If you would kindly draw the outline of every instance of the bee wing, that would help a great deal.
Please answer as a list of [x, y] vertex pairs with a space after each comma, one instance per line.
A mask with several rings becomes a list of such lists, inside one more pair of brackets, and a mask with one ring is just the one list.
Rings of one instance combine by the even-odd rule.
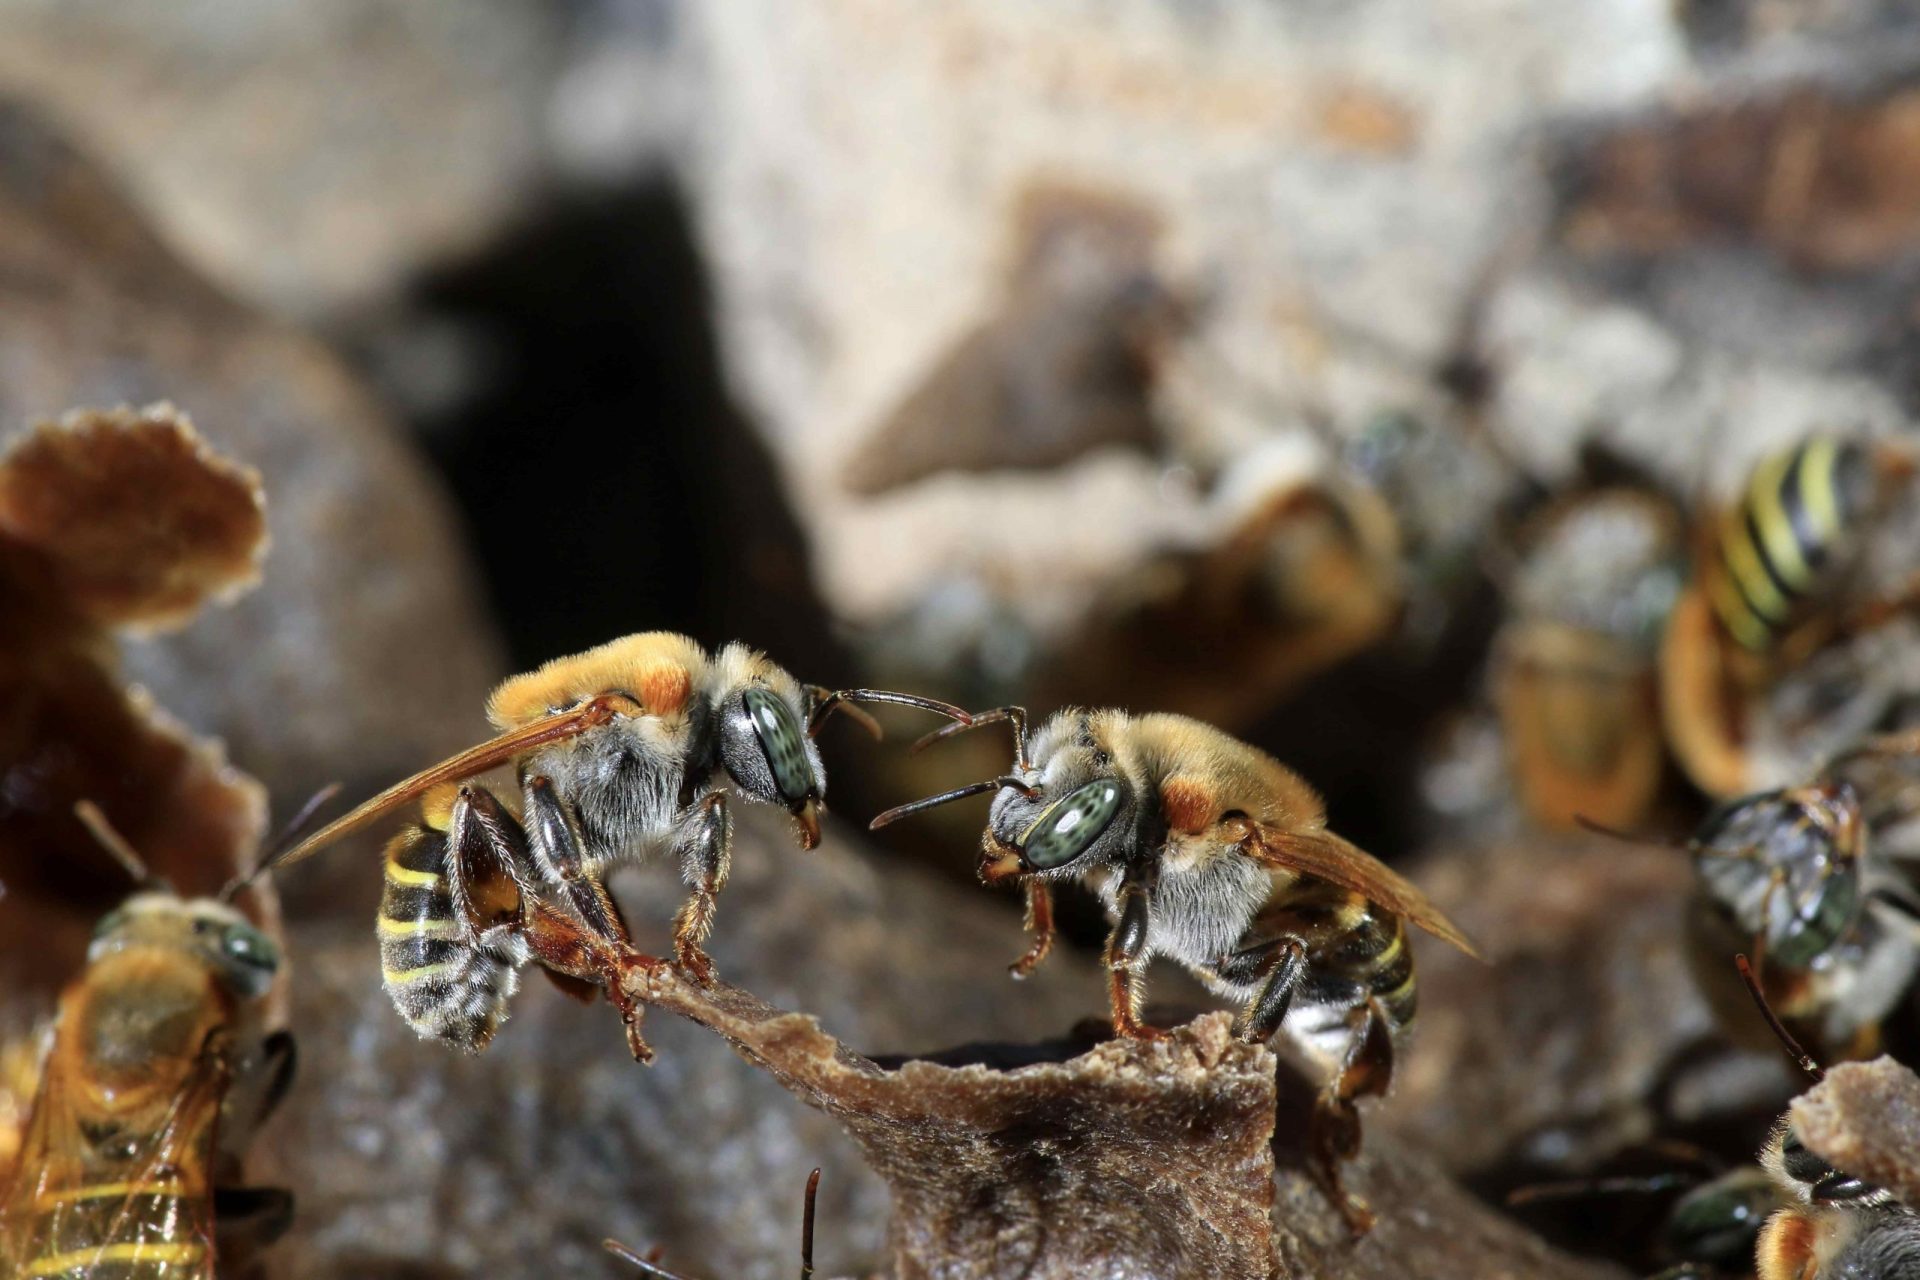
[[1484, 959], [1464, 933], [1445, 916], [1418, 887], [1358, 847], [1329, 831], [1286, 833], [1258, 823], [1249, 823], [1251, 835], [1242, 847], [1247, 854], [1268, 865], [1306, 873], [1358, 893], [1475, 958]]
[[569, 738], [608, 721], [615, 714], [614, 705], [626, 699], [600, 698], [568, 711], [548, 716], [508, 731], [396, 783], [301, 841], [277, 864], [282, 867], [296, 863], [355, 832], [434, 787], [471, 778], [541, 746]]
[[71, 1082], [52, 1068], [44, 1080], [16, 1167], [17, 1175], [0, 1210], [6, 1260], [22, 1269], [53, 1252], [70, 1261], [60, 1274], [105, 1263], [94, 1251], [113, 1247], [145, 1267], [144, 1273], [173, 1280], [211, 1280], [215, 1261], [211, 1169], [216, 1123], [230, 1076], [226, 1057], [211, 1049], [200, 1054], [155, 1132], [135, 1138], [133, 1158], [104, 1175], [95, 1171], [91, 1145], [73, 1103]]

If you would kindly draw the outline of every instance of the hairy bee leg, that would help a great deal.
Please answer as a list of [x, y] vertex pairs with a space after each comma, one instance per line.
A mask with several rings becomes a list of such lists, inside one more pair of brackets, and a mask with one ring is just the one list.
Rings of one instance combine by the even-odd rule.
[[1050, 952], [1055, 934], [1051, 891], [1048, 883], [1038, 879], [1028, 879], [1026, 886], [1026, 906], [1025, 929], [1034, 936], [1028, 950], [1009, 967], [1011, 977], [1022, 980], [1027, 978]]
[[703, 987], [713, 983], [713, 965], [703, 948], [712, 926], [719, 892], [723, 889], [730, 873], [731, 822], [725, 792], [712, 792], [699, 802], [693, 822], [679, 849], [683, 877], [692, 891], [674, 921], [675, 960]]
[[1250, 1043], [1264, 1043], [1279, 1031], [1307, 969], [1307, 946], [1302, 939], [1289, 936], [1237, 952], [1215, 967], [1216, 972], [1231, 981], [1260, 981], [1260, 985], [1236, 1020], [1234, 1031], [1239, 1038]]
[[[449, 889], [458, 915], [469, 931], [476, 935], [501, 922], [516, 925], [524, 919], [524, 903], [540, 877], [525, 829], [490, 789], [477, 786], [461, 786], [448, 821], [448, 845], [452, 852]], [[511, 893], [505, 892], [502, 876], [512, 884]]]
[[558, 797], [549, 778], [536, 775], [526, 780], [525, 789], [530, 832], [536, 845], [544, 851], [550, 876], [558, 880], [568, 902], [588, 928], [610, 942], [627, 945], [629, 936], [605, 887], [587, 869], [583, 842], [575, 819]]
[[1340, 1167], [1359, 1153], [1362, 1131], [1357, 1101], [1364, 1097], [1385, 1095], [1391, 1080], [1394, 1057], [1390, 1023], [1375, 999], [1370, 998], [1349, 1016], [1353, 1034], [1345, 1060], [1331, 1082], [1317, 1095], [1309, 1133], [1310, 1149], [1316, 1174], [1356, 1235], [1364, 1234], [1373, 1226], [1374, 1214], [1363, 1199], [1345, 1189]]
[[1151, 919], [1149, 893], [1151, 870], [1142, 863], [1128, 867], [1119, 899], [1120, 915], [1107, 943], [1106, 960], [1109, 971], [1109, 992], [1114, 1030], [1117, 1036], [1151, 1040], [1166, 1039], [1170, 1033], [1140, 1022], [1139, 1011], [1145, 994], [1144, 970]]
[[535, 899], [523, 927], [531, 958], [548, 970], [602, 987], [623, 1018], [630, 1052], [637, 1062], [648, 1063], [654, 1056], [642, 1033], [644, 1007], [627, 996], [623, 977], [635, 967], [658, 965], [659, 961], [603, 939], [571, 917]]

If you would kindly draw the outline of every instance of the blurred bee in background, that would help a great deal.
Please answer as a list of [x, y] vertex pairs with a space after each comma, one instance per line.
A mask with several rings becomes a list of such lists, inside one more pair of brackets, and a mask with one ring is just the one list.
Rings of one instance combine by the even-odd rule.
[[134, 1274], [168, 1280], [213, 1277], [217, 1251], [223, 1267], [279, 1237], [291, 1220], [291, 1198], [283, 1191], [240, 1187], [240, 1154], [254, 1130], [284, 1093], [293, 1073], [293, 1046], [288, 1032], [266, 1030], [266, 1002], [281, 965], [276, 945], [232, 905], [253, 875], [231, 883], [217, 899], [184, 900], [147, 877], [143, 866], [91, 806], [82, 805], [83, 818], [138, 877], [137, 893], [98, 923], [84, 972], [65, 990], [15, 1171], [0, 1201], [0, 1253], [11, 1276], [84, 1278]]
[[[522, 905], [535, 885], [550, 886], [591, 936], [601, 959], [626, 953], [629, 933], [603, 883], [610, 865], [664, 851], [678, 862], [691, 893], [674, 923], [675, 960], [699, 981], [710, 981], [713, 968], [703, 949], [730, 866], [729, 786], [748, 800], [781, 806], [795, 817], [803, 849], [817, 844], [826, 780], [813, 736], [833, 711], [861, 702], [913, 705], [965, 722], [961, 709], [911, 695], [864, 689], [833, 692], [801, 684], [763, 655], [736, 642], [711, 655], [686, 636], [654, 631], [629, 636], [504, 681], [489, 698], [488, 714], [501, 735], [394, 785], [302, 842], [285, 860], [294, 863], [415, 798], [512, 761], [518, 770], [525, 826], [479, 787], [428, 804], [426, 826], [408, 831], [389, 845], [381, 933], [388, 964], [387, 985], [402, 1013], [422, 1033], [478, 1049], [497, 1025], [524, 945], [552, 941], [581, 963], [581, 934], [560, 929], [562, 917]], [[544, 925], [537, 935], [522, 932], [531, 911]], [[636, 1055], [648, 1056], [634, 1033]]]
[[1029, 974], [1052, 947], [1052, 882], [1077, 878], [1100, 897], [1114, 926], [1105, 948], [1113, 1026], [1120, 1035], [1155, 1039], [1166, 1034], [1139, 1021], [1147, 964], [1159, 954], [1179, 961], [1216, 992], [1243, 1003], [1235, 1033], [1253, 1043], [1268, 1041], [1292, 1013], [1298, 1041], [1331, 1075], [1316, 1102], [1310, 1139], [1318, 1174], [1357, 1232], [1371, 1226], [1372, 1212], [1342, 1188], [1338, 1166], [1357, 1152], [1361, 1135], [1357, 1100], [1385, 1093], [1392, 1074], [1395, 1035], [1413, 1020], [1416, 1004], [1413, 959], [1403, 924], [1409, 920], [1473, 955], [1467, 939], [1415, 886], [1326, 828], [1321, 801], [1302, 779], [1268, 756], [1208, 725], [1177, 715], [1075, 710], [1057, 712], [1028, 743], [1026, 710], [1008, 706], [922, 738], [923, 745], [973, 725], [1003, 720], [1012, 724], [1016, 760], [1011, 773], [890, 810], [873, 820], [874, 827], [971, 795], [995, 792], [978, 867], [982, 882], [1023, 884], [1032, 946], [1012, 967], [1016, 978]]
[[[821, 1169], [816, 1167], [810, 1174], [806, 1184], [802, 1217], [799, 1280], [812, 1280], [814, 1269], [815, 1208]], [[688, 1280], [684, 1276], [661, 1265], [655, 1257], [641, 1255], [616, 1240], [608, 1239], [602, 1243], [609, 1253], [638, 1269], [653, 1280]]]
[[1831, 1058], [1861, 1059], [1878, 1051], [1882, 1021], [1905, 999], [1920, 971], [1920, 912], [1907, 879], [1895, 868], [1892, 849], [1882, 849], [1868, 812], [1885, 812], [1883, 800], [1857, 785], [1914, 758], [1920, 739], [1903, 734], [1870, 739], [1848, 752], [1812, 783], [1765, 792], [1725, 804], [1708, 816], [1690, 843], [1697, 888], [1689, 919], [1691, 951], [1701, 985], [1730, 1028], [1752, 1025], [1739, 1009], [1740, 993], [1727, 979], [1727, 956], [1751, 949], [1768, 999], [1786, 1023]]
[[1536, 518], [1522, 542], [1529, 546], [1510, 583], [1511, 613], [1495, 640], [1493, 689], [1512, 775], [1522, 804], [1536, 822], [1565, 829], [1581, 816], [1608, 825], [1632, 825], [1642, 818], [1657, 794], [1665, 769], [1655, 666], [1659, 635], [1681, 587], [1683, 539], [1679, 513], [1652, 491], [1608, 487], [1555, 504]]
[[1400, 614], [1403, 598], [1400, 526], [1377, 492], [1342, 475], [1305, 434], [1283, 435], [1236, 457], [1215, 476], [1206, 503], [1206, 528], [1189, 543], [1164, 549], [1106, 588], [1070, 642], [1050, 646], [1051, 656], [1029, 682], [1051, 700], [1070, 705], [1111, 699], [1117, 692], [1149, 681], [1166, 704], [1202, 718], [1238, 727], [1253, 722], [1310, 678], [1387, 636]]
[[1772, 1176], [1757, 1164], [1746, 1164], [1700, 1182], [1697, 1174], [1685, 1172], [1660, 1173], [1646, 1176], [1610, 1176], [1521, 1187], [1506, 1198], [1513, 1207], [1563, 1198], [1626, 1194], [1660, 1195], [1681, 1187], [1687, 1188], [1663, 1213], [1653, 1249], [1661, 1261], [1674, 1263], [1655, 1280], [1716, 1280], [1749, 1275], [1762, 1228], [1770, 1217], [1789, 1203]]
[[1806, 687], [1798, 732], [1816, 759], [1851, 737], [1875, 728], [1890, 698], [1908, 690], [1892, 686], [1890, 664], [1879, 656], [1831, 655], [1841, 670], [1823, 670], [1815, 659], [1839, 641], [1875, 631], [1915, 603], [1911, 581], [1893, 593], [1861, 600], [1868, 535], [1889, 517], [1894, 497], [1912, 480], [1914, 460], [1891, 446], [1819, 435], [1760, 460], [1738, 501], [1708, 515], [1697, 531], [1693, 575], [1673, 611], [1660, 647], [1662, 716], [1674, 754], [1696, 786], [1723, 799], [1763, 784], [1767, 770], [1756, 757], [1756, 741], [1765, 731], [1763, 699], [1789, 678]]

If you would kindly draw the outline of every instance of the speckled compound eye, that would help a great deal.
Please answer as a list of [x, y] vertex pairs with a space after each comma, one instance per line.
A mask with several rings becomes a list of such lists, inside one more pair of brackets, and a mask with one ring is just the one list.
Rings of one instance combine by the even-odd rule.
[[1680, 1199], [1671, 1211], [1666, 1229], [1667, 1246], [1676, 1256], [1732, 1268], [1752, 1261], [1756, 1238], [1767, 1217], [1778, 1207], [1777, 1197], [1770, 1184], [1762, 1180], [1722, 1181], [1698, 1188]]
[[258, 930], [244, 924], [233, 924], [224, 929], [221, 938], [221, 952], [229, 962], [242, 990], [251, 995], [263, 994], [271, 984], [279, 964], [278, 950], [274, 943]]
[[756, 687], [747, 689], [742, 697], [745, 709], [759, 741], [774, 783], [782, 798], [791, 803], [797, 803], [816, 793], [812, 770], [799, 725], [785, 702], [768, 690]]
[[1083, 785], [1047, 809], [1029, 830], [1023, 843], [1023, 856], [1029, 868], [1038, 871], [1054, 869], [1070, 863], [1086, 852], [1114, 820], [1121, 807], [1122, 791], [1118, 781], [1103, 779]]

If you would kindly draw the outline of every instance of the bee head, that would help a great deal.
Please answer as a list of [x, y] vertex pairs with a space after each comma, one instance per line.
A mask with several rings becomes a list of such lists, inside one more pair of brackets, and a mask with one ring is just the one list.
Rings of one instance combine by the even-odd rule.
[[132, 947], [160, 947], [189, 952], [208, 966], [231, 991], [245, 1000], [265, 996], [279, 971], [280, 953], [276, 944], [234, 908], [210, 899], [183, 900], [169, 891], [150, 891], [137, 894], [99, 921], [88, 951], [89, 963]]
[[1132, 804], [1129, 787], [1116, 776], [1097, 777], [1063, 791], [1042, 787], [1030, 795], [1010, 786], [997, 793], [989, 817], [990, 840], [1001, 854], [1011, 851], [1020, 872], [1046, 877], [1071, 875], [1107, 858], [1129, 827]]
[[1747, 1167], [1713, 1180], [1686, 1193], [1672, 1206], [1663, 1231], [1663, 1247], [1671, 1257], [1710, 1264], [1733, 1271], [1751, 1262], [1759, 1232], [1769, 1216], [1781, 1207], [1781, 1197], [1770, 1177], [1758, 1167]]
[[757, 681], [741, 686], [722, 702], [719, 712], [719, 754], [722, 765], [743, 794], [753, 800], [779, 805], [793, 814], [800, 823], [804, 847], [811, 848], [819, 839], [818, 817], [825, 790], [824, 771], [817, 748], [805, 729], [805, 713], [798, 690], [780, 690], [767, 682]]

